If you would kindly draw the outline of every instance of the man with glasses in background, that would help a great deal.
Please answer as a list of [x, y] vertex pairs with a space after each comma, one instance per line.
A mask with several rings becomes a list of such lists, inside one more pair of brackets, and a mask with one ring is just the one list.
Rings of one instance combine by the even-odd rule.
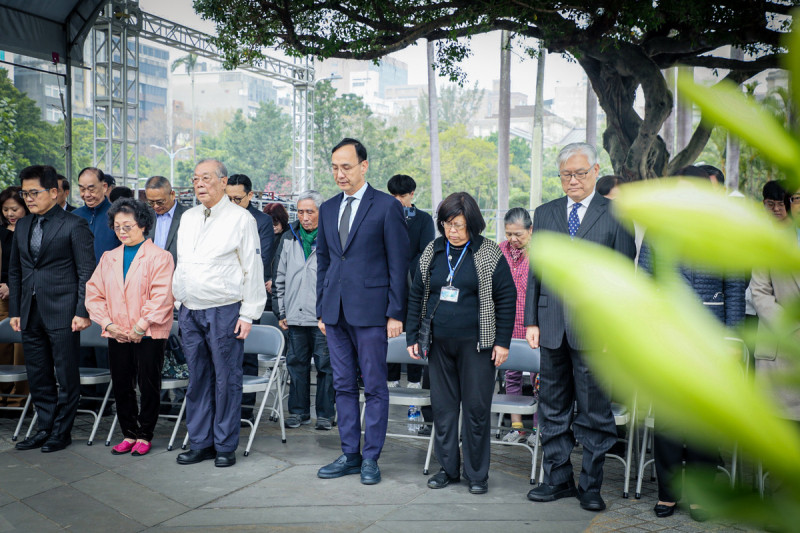
[[[583, 509], [597, 511], [605, 510], [605, 504], [600, 494], [605, 454], [617, 440], [616, 428], [608, 396], [599, 388], [585, 362], [585, 351], [599, 348], [588, 344], [573, 326], [570, 315], [581, 311], [574, 309], [565, 310], [562, 297], [540, 281], [549, 275], [532, 262], [529, 268], [538, 275], [529, 277], [525, 311], [526, 339], [533, 349], [541, 347], [541, 360], [539, 406], [544, 469], [543, 484], [528, 492], [528, 499], [537, 502], [547, 502], [566, 497], [578, 497]], [[542, 231], [551, 231], [568, 235], [573, 239], [582, 239], [606, 246], [632, 259], [637, 254], [633, 237], [611, 214], [609, 200], [594, 192], [599, 169], [595, 147], [584, 142], [566, 145], [558, 154], [559, 176], [566, 196], [547, 203], [537, 208], [534, 214], [533, 232]], [[576, 490], [570, 458], [576, 439], [583, 447], [583, 462], [578, 486]], [[574, 266], [590, 273], [591, 265], [575, 265]], [[578, 413], [573, 419], [573, 404], [577, 399]]]
[[183, 213], [188, 209], [176, 201], [176, 195], [168, 179], [162, 176], [153, 176], [145, 182], [145, 194], [147, 203], [152, 207], [156, 214], [156, 223], [152, 231], [147, 237], [151, 238], [156, 245], [172, 254], [174, 262], [177, 263], [177, 235]]
[[252, 216], [229, 201], [225, 194], [228, 176], [226, 167], [218, 160], [208, 159], [197, 163], [192, 180], [196, 197], [201, 204], [185, 211], [178, 232], [178, 259], [172, 286], [174, 298], [180, 303], [179, 322], [184, 352], [188, 363], [190, 378], [187, 394], [187, 425], [191, 450], [178, 455], [177, 462], [185, 466], [214, 458], [216, 467], [228, 467], [236, 464], [235, 451], [238, 446], [242, 397], [244, 339], [248, 336], [253, 321], [260, 319], [267, 301], [257, 226]]
[[84, 302], [86, 284], [96, 266], [92, 250], [93, 236], [84, 220], [68, 213], [57, 204], [59, 183], [55, 168], [37, 165], [24, 168], [20, 174], [21, 196], [32, 214], [18, 221], [12, 246], [9, 273], [9, 314], [12, 330], [21, 331], [30, 391], [38, 417], [38, 428], [35, 434], [16, 444], [18, 450], [41, 448], [43, 453], [61, 450], [71, 443], [71, 431], [79, 401], [79, 358], [80, 332], [91, 324]]
[[[254, 195], [250, 178], [243, 174], [234, 174], [229, 176], [225, 190], [227, 195], [231, 202], [245, 209], [253, 216], [256, 221], [259, 237], [265, 288], [271, 277], [271, 266], [273, 250], [274, 232], [272, 224], [272, 218], [252, 205], [252, 199]], [[256, 393], [243, 394], [241, 418], [254, 422], [252, 406], [256, 403]], [[258, 359], [257, 354], [244, 354], [243, 369], [244, 375], [258, 376]], [[255, 320], [254, 323], [259, 324], [261, 320]]]

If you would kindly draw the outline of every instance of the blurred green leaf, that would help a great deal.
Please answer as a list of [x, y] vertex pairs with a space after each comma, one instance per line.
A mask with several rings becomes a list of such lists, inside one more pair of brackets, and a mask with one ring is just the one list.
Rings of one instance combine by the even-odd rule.
[[800, 183], [800, 174], [798, 170], [798, 161], [800, 161], [800, 144], [783, 126], [777, 119], [751, 99], [745, 96], [736, 84], [723, 80], [711, 88], [696, 84], [689, 76], [680, 74], [678, 78], [679, 94], [696, 104], [701, 109], [704, 118], [726, 129], [760, 151], [765, 156], [781, 168], [794, 183]]
[[647, 240], [679, 257], [688, 264], [712, 269], [719, 272], [733, 272], [748, 273], [754, 269], [769, 269], [776, 272], [800, 272], [800, 249], [794, 229], [779, 225], [758, 205], [746, 199], [729, 197], [709, 183], [693, 179], [662, 179], [636, 182], [622, 187], [613, 207], [619, 217], [631, 223], [635, 222], [645, 227]]
[[738, 356], [723, 339], [730, 333], [698, 302], [696, 295], [682, 284], [670, 285], [667, 291], [646, 275], [635, 276], [629, 260], [603, 246], [557, 234], [543, 232], [535, 234], [531, 260], [535, 273], [545, 272], [541, 282], [562, 296], [582, 335], [593, 346], [606, 348], [606, 352], [589, 351], [588, 364], [604, 383], [613, 382], [615, 393], [625, 397], [637, 392], [641, 402], [653, 401], [658, 408], [658, 417], [680, 427], [697, 443], [711, 449], [736, 442], [753, 457], [759, 457], [770, 470], [777, 472], [800, 493], [800, 436], [795, 427], [777, 416], [780, 411], [769, 397], [744, 378]]

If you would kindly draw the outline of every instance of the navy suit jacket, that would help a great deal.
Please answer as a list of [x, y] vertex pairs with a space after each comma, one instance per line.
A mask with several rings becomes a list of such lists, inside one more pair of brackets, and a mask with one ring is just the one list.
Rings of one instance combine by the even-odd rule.
[[274, 231], [273, 226], [272, 217], [259, 210], [250, 203], [247, 209], [256, 220], [260, 243], [260, 250], [263, 266], [264, 281], [271, 279], [272, 270], [271, 265], [273, 254]]
[[320, 210], [317, 243], [317, 316], [326, 324], [337, 324], [346, 320], [340, 316], [340, 309], [344, 310], [347, 324], [359, 327], [386, 326], [387, 317], [403, 321], [406, 313], [408, 268], [410, 257], [408, 232], [401, 204], [391, 196], [368, 186], [358, 207], [343, 250], [340, 242], [338, 228], [338, 213], [344, 194], [340, 193], [322, 204]]
[[[544, 285], [537, 276], [529, 275], [524, 320], [526, 326], [534, 325], [540, 327], [540, 345], [546, 348], [555, 349], [560, 347], [565, 334], [569, 345], [575, 349], [586, 349], [585, 343], [576, 330], [571, 325], [560, 296], [546, 285], [547, 272], [538, 272], [545, 281]], [[610, 201], [599, 194], [595, 193], [574, 238], [591, 241], [611, 248], [632, 259], [637, 254], [633, 237], [610, 213]], [[536, 232], [541, 231], [551, 231], [568, 235], [567, 197], [565, 196], [540, 206], [534, 211], [532, 245], [536, 247]], [[588, 277], [592, 275], [591, 265], [574, 265], [584, 271]], [[537, 266], [531, 263], [531, 272], [537, 272]]]

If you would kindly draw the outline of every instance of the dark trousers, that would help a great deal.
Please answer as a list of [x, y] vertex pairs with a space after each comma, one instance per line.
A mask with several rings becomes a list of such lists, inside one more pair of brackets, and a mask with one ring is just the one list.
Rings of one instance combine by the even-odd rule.
[[[412, 366], [420, 366], [422, 369], [422, 381], [421, 379], [422, 388], [430, 390], [431, 387], [430, 382], [430, 374], [428, 366], [414, 365]], [[421, 406], [421, 413], [425, 422], [433, 422], [434, 420], [433, 411], [432, 406]]]
[[25, 357], [25, 362], [32, 399], [38, 415], [38, 429], [63, 439], [70, 435], [77, 409], [80, 395], [79, 353], [80, 339], [79, 333], [73, 333], [70, 328], [49, 329], [40, 315], [35, 297], [32, 301], [27, 327], [21, 334]]
[[244, 341], [236, 338], [234, 331], [239, 315], [240, 303], [200, 310], [191, 310], [184, 306], [180, 310], [179, 321], [183, 347], [188, 365], [190, 377], [186, 397], [186, 421], [192, 450], [213, 447], [219, 452], [231, 452], [236, 450], [239, 440], [241, 403], [242, 399], [242, 365]]
[[310, 377], [312, 357], [317, 370], [316, 393], [316, 412], [317, 418], [324, 418], [332, 421], [335, 416], [333, 378], [329, 352], [325, 335], [321, 332], [317, 326], [289, 326], [288, 334], [291, 347], [287, 356], [287, 368], [291, 378], [288, 402], [288, 409], [291, 414], [298, 414], [306, 418], [310, 417]]
[[[419, 383], [422, 379], [422, 371], [423, 367], [419, 365], [407, 365], [407, 378], [409, 383]], [[387, 364], [388, 370], [387, 381], [400, 381], [402, 365], [398, 363]]]
[[[541, 359], [539, 405], [544, 473], [544, 482], [553, 485], [571, 481], [574, 477], [570, 457], [576, 438], [583, 447], [583, 456], [579, 487], [586, 492], [599, 492], [602, 483], [605, 454], [617, 440], [617, 434], [609, 398], [598, 386], [583, 358], [583, 354], [569, 345], [565, 336], [560, 347], [556, 349], [541, 347]], [[574, 404], [577, 400], [578, 412], [573, 421]]]
[[464, 459], [463, 464], [464, 477], [473, 481], [487, 480], [490, 461], [491, 404], [495, 380], [495, 369], [490, 350], [476, 351], [477, 338], [434, 338], [429, 357], [431, 400], [435, 422], [434, 448], [437, 460], [451, 478], [460, 476], [459, 431], [459, 412], [463, 411], [461, 438]]
[[707, 452], [696, 449], [692, 445], [688, 445], [684, 449], [684, 440], [670, 435], [665, 435], [663, 431], [659, 431], [658, 422], [656, 422], [656, 428], [654, 432], [653, 457], [657, 476], [659, 500], [665, 502], [677, 502], [680, 498], [681, 488], [680, 488], [682, 464], [685, 456], [687, 469], [696, 468], [704, 473], [708, 472], [713, 477], [713, 470], [716, 465], [716, 458]]
[[326, 330], [332, 370], [342, 451], [350, 454], [359, 452], [361, 436], [359, 390], [357, 381], [359, 369], [363, 380], [366, 402], [363, 455], [365, 459], [378, 460], [384, 443], [388, 423], [389, 395], [387, 383], [387, 366], [386, 359], [388, 343], [386, 326], [358, 327], [347, 324], [341, 311], [339, 324], [326, 324]]
[[[136, 343], [120, 343], [113, 339], [109, 339], [108, 348], [110, 368], [117, 409], [117, 414], [122, 434], [127, 438], [151, 441], [158, 416], [160, 403], [161, 377], [166, 339], [154, 339], [147, 337]], [[137, 403], [136, 390], [138, 384], [141, 400], [141, 410]]]

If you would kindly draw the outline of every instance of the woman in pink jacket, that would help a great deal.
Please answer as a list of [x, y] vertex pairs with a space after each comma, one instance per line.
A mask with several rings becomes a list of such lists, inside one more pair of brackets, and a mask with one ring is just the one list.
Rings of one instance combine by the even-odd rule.
[[[155, 224], [155, 214], [145, 202], [124, 198], [116, 201], [108, 211], [109, 223], [122, 243], [119, 247], [104, 253], [93, 275], [86, 286], [86, 306], [91, 319], [102, 327], [104, 336], [108, 338], [109, 362], [117, 408], [117, 413], [124, 440], [112, 448], [112, 454], [145, 455], [150, 449], [160, 405], [161, 372], [163, 364], [165, 346], [173, 321], [173, 302], [171, 283], [174, 266], [171, 254], [161, 249], [145, 236]], [[135, 388], [137, 384], [141, 395], [141, 409], [137, 404]]]

